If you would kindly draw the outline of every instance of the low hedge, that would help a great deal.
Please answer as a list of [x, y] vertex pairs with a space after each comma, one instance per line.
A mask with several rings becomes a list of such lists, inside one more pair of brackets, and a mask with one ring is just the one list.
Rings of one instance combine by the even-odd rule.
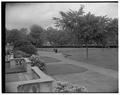
[[19, 50], [14, 50], [14, 57], [17, 58], [26, 57], [24, 58], [29, 57], [31, 56], [31, 55]]
[[37, 48], [36, 50], [35, 46], [31, 45], [23, 45], [16, 48], [16, 49], [24, 52], [31, 55], [34, 54], [38, 53], [37, 52]]

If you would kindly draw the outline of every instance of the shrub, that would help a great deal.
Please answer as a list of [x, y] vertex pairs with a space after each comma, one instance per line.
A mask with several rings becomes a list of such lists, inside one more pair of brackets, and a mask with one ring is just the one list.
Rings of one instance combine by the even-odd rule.
[[67, 82], [65, 82], [57, 81], [54, 91], [55, 92], [87, 92], [86, 88], [85, 87], [81, 87], [77, 85]]
[[47, 69], [46, 64], [39, 58], [40, 57], [36, 55], [32, 55], [30, 58], [31, 62], [31, 66], [36, 66], [45, 73], [47, 73]]
[[24, 39], [20, 40], [17, 40], [14, 44], [15, 49], [16, 48], [24, 45], [32, 45], [30, 42]]
[[23, 44], [25, 45], [22, 45], [16, 48], [16, 49], [24, 52], [31, 55], [34, 54], [36, 54], [37, 50], [33, 45], [29, 45]]
[[10, 55], [10, 50], [6, 50], [5, 53], [6, 55]]
[[18, 50], [14, 50], [14, 57], [17, 58], [26, 57], [30, 57], [30, 54], [28, 54], [22, 51]]
[[28, 54], [32, 54], [30, 55], [35, 54], [36, 54], [37, 50], [35, 47], [35, 46], [32, 45], [28, 40], [22, 39], [17, 41], [16, 41], [14, 45], [14, 49], [22, 51]]

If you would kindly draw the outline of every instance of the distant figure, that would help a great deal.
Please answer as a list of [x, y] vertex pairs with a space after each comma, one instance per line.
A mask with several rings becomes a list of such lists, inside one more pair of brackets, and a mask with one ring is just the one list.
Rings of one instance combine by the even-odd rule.
[[58, 52], [58, 50], [54, 48], [55, 49], [53, 49], [56, 54]]

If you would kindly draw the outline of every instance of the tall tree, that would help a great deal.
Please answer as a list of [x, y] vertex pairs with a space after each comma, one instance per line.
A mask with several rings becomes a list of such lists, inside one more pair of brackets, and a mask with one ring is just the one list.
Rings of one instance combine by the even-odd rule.
[[57, 40], [58, 42], [58, 30], [53, 28], [54, 27], [48, 27], [47, 30], [47, 39], [50, 43], [53, 47], [54, 46], [58, 45]]
[[[104, 31], [104, 26], [107, 21], [107, 18], [103, 17], [94, 16], [96, 15], [90, 13], [90, 12], [86, 14], [84, 14], [83, 7], [79, 7], [81, 8], [77, 11], [69, 10], [71, 11], [65, 12], [60, 12], [61, 18], [55, 18], [57, 17], [52, 18], [56, 21], [56, 26], [59, 27], [60, 27], [65, 30], [66, 29], [70, 31], [73, 35], [75, 35], [77, 43], [80, 44], [85, 44], [86, 48], [86, 56], [88, 59], [88, 44], [90, 44], [90, 43], [93, 39], [93, 37], [95, 41], [95, 37], [99, 36], [102, 37], [103, 37], [102, 32]], [[101, 38], [102, 40], [104, 39], [102, 38]], [[102, 36], [100, 36], [101, 34]]]
[[47, 34], [48, 32], [47, 37], [48, 41], [52, 44], [50, 45], [57, 46], [63, 46], [64, 44], [64, 46], [69, 44], [70, 43], [70, 39], [71, 39], [69, 34], [68, 36], [68, 33], [66, 31], [62, 30], [55, 29], [51, 27], [50, 26], [47, 30]]
[[11, 30], [6, 30], [6, 42], [8, 43], [12, 43], [14, 46], [16, 42], [17, 43], [18, 40], [23, 40], [27, 37], [17, 29], [13, 29]]
[[30, 35], [29, 33], [28, 38], [31, 42], [31, 43], [37, 47], [39, 47], [43, 45], [42, 32], [45, 30], [40, 26], [36, 25], [32, 25], [30, 28]]
[[106, 31], [106, 36], [108, 43], [109, 44], [118, 45], [118, 19], [116, 17], [115, 19], [111, 19], [108, 24], [107, 23], [106, 29], [107, 33]]

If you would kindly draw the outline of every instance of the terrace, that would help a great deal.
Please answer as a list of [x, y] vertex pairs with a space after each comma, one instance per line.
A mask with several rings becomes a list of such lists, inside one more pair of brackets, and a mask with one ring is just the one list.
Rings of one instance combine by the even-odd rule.
[[[48, 76], [42, 72], [39, 68], [34, 66], [35, 67], [31, 67], [30, 63], [29, 65], [29, 60], [27, 59], [18, 58], [16, 59], [9, 60], [12, 62], [8, 63], [7, 61], [5, 78], [6, 84], [6, 92], [52, 92], [52, 85], [53, 79], [49, 76]], [[25, 61], [20, 61], [23, 60]], [[9, 63], [9, 67], [8, 65]]]

